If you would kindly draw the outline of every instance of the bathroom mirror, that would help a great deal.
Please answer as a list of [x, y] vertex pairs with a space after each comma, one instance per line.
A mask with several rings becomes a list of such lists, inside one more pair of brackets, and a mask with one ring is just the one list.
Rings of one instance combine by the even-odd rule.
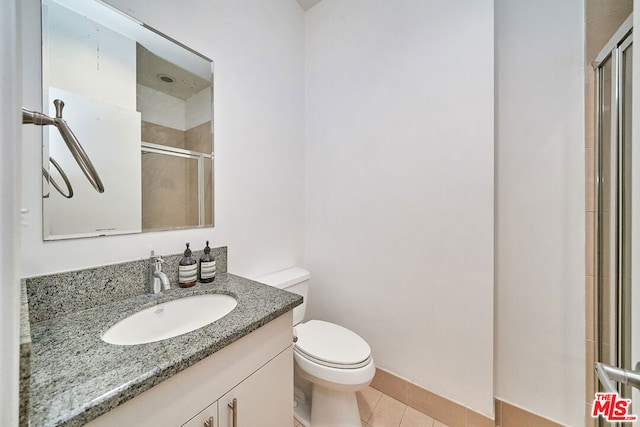
[[98, 0], [42, 0], [42, 25], [43, 113], [56, 118], [54, 100], [62, 100], [64, 105], [61, 115], [88, 155], [104, 185], [104, 193], [97, 192], [85, 177], [55, 126], [43, 126], [43, 238], [47, 240], [214, 226], [213, 170], [213, 77], [211, 60]]

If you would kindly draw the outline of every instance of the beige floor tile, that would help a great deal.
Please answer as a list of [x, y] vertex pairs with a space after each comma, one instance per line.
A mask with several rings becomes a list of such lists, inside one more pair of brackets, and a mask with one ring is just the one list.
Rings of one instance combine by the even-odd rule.
[[371, 387], [368, 387], [363, 390], [357, 392], [356, 396], [361, 420], [367, 422], [370, 418], [383, 393]]
[[434, 422], [433, 418], [430, 417], [410, 407], [407, 407], [399, 427], [433, 427]]
[[[361, 419], [362, 427], [450, 427], [445, 424], [441, 423], [411, 407], [371, 387], [370, 387], [356, 393]], [[303, 427], [294, 418], [293, 423], [293, 427]]]
[[372, 427], [399, 427], [402, 418], [405, 411], [406, 405], [388, 396], [383, 394], [380, 399], [367, 423]]
[[363, 421], [369, 421], [369, 419], [373, 413], [374, 408], [375, 408], [383, 394], [379, 391], [372, 387], [368, 387], [363, 390], [356, 392], [356, 398], [358, 401], [358, 411], [360, 411], [360, 419]]

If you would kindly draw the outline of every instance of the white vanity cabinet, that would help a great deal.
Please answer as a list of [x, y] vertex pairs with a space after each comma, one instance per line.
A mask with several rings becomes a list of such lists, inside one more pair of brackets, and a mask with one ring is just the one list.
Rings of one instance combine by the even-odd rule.
[[[241, 427], [290, 426], [293, 421], [293, 388], [293, 370], [291, 364], [293, 356], [292, 347], [280, 354], [257, 372], [249, 377], [218, 400], [218, 409], [219, 423], [215, 427]], [[232, 407], [235, 398], [237, 425], [233, 423], [234, 411]], [[291, 372], [291, 375], [282, 376], [282, 372]], [[197, 427], [203, 427], [202, 423]]]
[[181, 427], [219, 427], [218, 408], [218, 402], [216, 401], [210, 405]]
[[292, 311], [281, 316], [199, 362], [163, 381], [157, 385], [87, 424], [92, 427], [111, 426], [141, 426], [202, 427], [213, 417], [213, 427], [233, 427], [233, 412], [229, 405], [235, 397], [237, 404], [237, 427], [291, 426], [293, 418], [293, 361], [292, 338]]
[[291, 386], [293, 379], [291, 375], [283, 375], [283, 373], [291, 371], [292, 349], [288, 348], [239, 384], [184, 425], [182, 427], [231, 427], [286, 426], [292, 422], [293, 414], [287, 409], [292, 406], [292, 394]]

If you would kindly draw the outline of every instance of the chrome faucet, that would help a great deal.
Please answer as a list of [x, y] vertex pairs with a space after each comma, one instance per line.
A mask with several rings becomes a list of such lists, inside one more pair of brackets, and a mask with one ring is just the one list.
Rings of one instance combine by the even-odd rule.
[[162, 270], [162, 264], [164, 261], [161, 256], [155, 256], [152, 250], [149, 265], [149, 287], [150, 293], [155, 294], [159, 293], [163, 290], [168, 290], [170, 287], [170, 283], [168, 278], [166, 274]]

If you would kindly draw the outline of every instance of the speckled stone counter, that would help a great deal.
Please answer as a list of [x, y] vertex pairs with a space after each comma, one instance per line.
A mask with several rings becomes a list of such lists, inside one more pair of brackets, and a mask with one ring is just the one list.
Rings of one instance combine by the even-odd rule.
[[[36, 277], [26, 278], [28, 295], [29, 313], [31, 324], [82, 310], [148, 293], [148, 277], [149, 257], [138, 260], [90, 268], [86, 269]], [[173, 286], [178, 283], [178, 266], [183, 254], [163, 255], [164, 262], [162, 268]], [[216, 270], [218, 274], [227, 272], [227, 247], [219, 247], [211, 249], [216, 262]], [[193, 257], [199, 260], [203, 251], [193, 251]]]
[[27, 413], [29, 398], [30, 366], [31, 344], [31, 339], [28, 304], [27, 300], [26, 279], [21, 280], [21, 294], [20, 339], [20, 354], [19, 369], [20, 373], [19, 388], [20, 397], [19, 416], [19, 426], [28, 426], [28, 418]]
[[[31, 426], [76, 426], [84, 424], [232, 343], [302, 303], [301, 296], [267, 286], [228, 273], [218, 273], [214, 282], [183, 289], [174, 286], [169, 290], [157, 295], [144, 294], [38, 322], [31, 324], [31, 374], [29, 412]], [[173, 299], [208, 293], [219, 293], [231, 295], [239, 301], [237, 307], [223, 318], [197, 330], [167, 340], [132, 346], [118, 346], [105, 343], [100, 338], [101, 334], [118, 321], [142, 309]]]

